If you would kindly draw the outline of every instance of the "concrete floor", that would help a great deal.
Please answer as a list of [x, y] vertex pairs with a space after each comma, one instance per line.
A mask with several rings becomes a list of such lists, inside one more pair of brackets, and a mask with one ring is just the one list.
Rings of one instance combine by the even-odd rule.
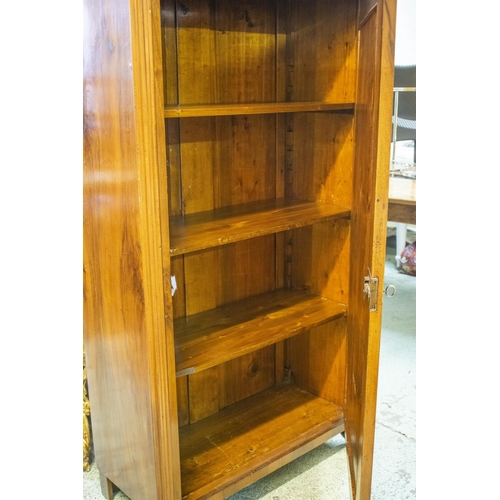
[[[416, 496], [416, 278], [398, 273], [395, 263], [395, 238], [391, 236], [388, 240], [385, 285], [394, 284], [398, 290], [394, 298], [384, 300], [379, 381], [372, 490], [372, 500], [414, 500]], [[250, 486], [231, 496], [229, 500], [349, 500], [347, 460], [345, 441], [339, 434], [322, 445]], [[83, 473], [83, 500], [102, 500], [97, 467], [92, 463], [91, 471]], [[120, 492], [115, 495], [115, 500], [128, 500], [127, 496]]]

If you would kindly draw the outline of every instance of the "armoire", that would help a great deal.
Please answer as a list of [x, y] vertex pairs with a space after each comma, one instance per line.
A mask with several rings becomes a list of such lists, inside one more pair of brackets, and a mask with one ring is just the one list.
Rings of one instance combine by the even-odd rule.
[[340, 433], [345, 434], [352, 499], [369, 500], [371, 488], [386, 236], [396, 0], [85, 0], [83, 57], [84, 157], [83, 191], [84, 337], [95, 461], [100, 473], [103, 494], [110, 500], [117, 488], [134, 500], [224, 499]]

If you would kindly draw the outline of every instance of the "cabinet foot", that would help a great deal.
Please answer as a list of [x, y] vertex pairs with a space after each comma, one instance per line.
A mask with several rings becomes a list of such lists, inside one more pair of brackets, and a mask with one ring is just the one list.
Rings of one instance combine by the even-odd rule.
[[114, 497], [113, 490], [113, 484], [104, 474], [100, 473], [100, 480], [102, 495], [108, 500], [113, 500], [113, 495]]

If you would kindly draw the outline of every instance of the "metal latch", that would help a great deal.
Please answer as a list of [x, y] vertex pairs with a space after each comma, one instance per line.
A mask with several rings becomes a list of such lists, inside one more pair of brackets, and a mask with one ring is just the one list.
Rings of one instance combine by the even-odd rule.
[[371, 271], [368, 267], [367, 272], [368, 276], [364, 276], [364, 295], [368, 298], [369, 304], [369, 311], [376, 311], [377, 309], [378, 285], [379, 281], [377, 277], [373, 278], [371, 275]]
[[[377, 311], [377, 303], [378, 293], [379, 279], [376, 277], [372, 277], [370, 269], [368, 267], [367, 272], [367, 276], [364, 277], [364, 295], [368, 298], [370, 311]], [[389, 285], [384, 289], [384, 293], [390, 298], [394, 297], [396, 293], [396, 287], [393, 285]]]

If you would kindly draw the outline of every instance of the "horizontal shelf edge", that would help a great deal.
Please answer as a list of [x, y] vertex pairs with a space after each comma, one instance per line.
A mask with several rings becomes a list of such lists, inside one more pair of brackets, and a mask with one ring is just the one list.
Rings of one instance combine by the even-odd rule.
[[315, 102], [282, 102], [260, 103], [213, 104], [195, 105], [187, 105], [169, 106], [164, 109], [164, 118], [174, 118], [216, 116], [247, 115], [250, 114], [271, 114], [282, 113], [305, 112], [354, 112], [354, 103], [329, 103], [321, 101]]
[[192, 374], [207, 369], [294, 336], [331, 321], [346, 316], [347, 312], [346, 305], [299, 290], [287, 290], [283, 289], [255, 296], [188, 317], [174, 320], [176, 367], [176, 377]]
[[180, 255], [257, 237], [315, 224], [320, 222], [342, 218], [350, 218], [350, 210], [344, 207], [315, 202], [305, 202], [297, 200], [282, 199], [255, 202], [203, 212], [170, 217], [170, 256]]

